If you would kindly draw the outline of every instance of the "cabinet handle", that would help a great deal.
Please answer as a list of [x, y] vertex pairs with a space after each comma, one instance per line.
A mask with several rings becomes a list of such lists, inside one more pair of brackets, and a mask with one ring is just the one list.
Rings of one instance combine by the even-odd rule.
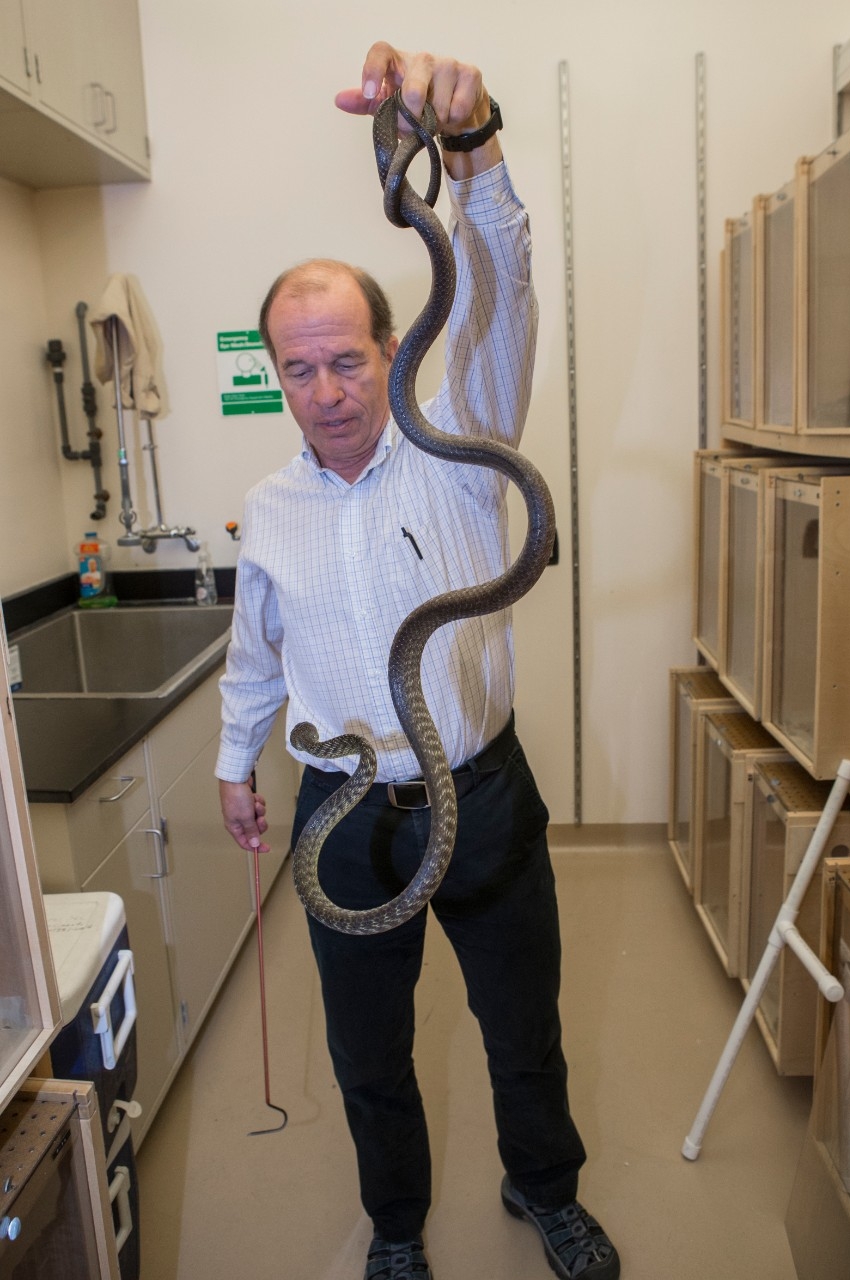
[[93, 93], [93, 102], [97, 101], [97, 107], [93, 105], [92, 114], [92, 123], [93, 127], [98, 128], [106, 123], [107, 116], [104, 104], [104, 89], [101, 83], [97, 82], [90, 82], [89, 86]]
[[144, 878], [159, 879], [165, 878], [168, 874], [167, 857], [165, 849], [165, 839], [164, 834], [161, 828], [150, 828], [143, 829], [143, 833], [151, 834], [157, 838], [157, 872], [146, 874]]
[[125, 784], [117, 793], [111, 796], [103, 797], [99, 797], [99, 803], [103, 804], [114, 803], [121, 799], [131, 788], [137, 779], [133, 776], [120, 775], [116, 780]]
[[104, 95], [108, 105], [112, 123], [108, 127], [104, 127], [104, 133], [111, 134], [117, 131], [117, 110], [115, 96], [113, 92], [108, 90], [104, 90]]

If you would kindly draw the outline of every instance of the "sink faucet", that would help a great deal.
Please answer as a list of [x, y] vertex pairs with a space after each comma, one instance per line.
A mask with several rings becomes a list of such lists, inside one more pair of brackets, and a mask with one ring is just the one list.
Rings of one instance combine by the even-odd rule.
[[196, 531], [192, 528], [187, 526], [176, 527], [178, 526], [166, 527], [162, 524], [138, 532], [143, 550], [149, 553], [154, 552], [157, 540], [168, 539], [183, 539], [189, 551], [196, 552], [200, 549], [200, 542], [195, 536]]

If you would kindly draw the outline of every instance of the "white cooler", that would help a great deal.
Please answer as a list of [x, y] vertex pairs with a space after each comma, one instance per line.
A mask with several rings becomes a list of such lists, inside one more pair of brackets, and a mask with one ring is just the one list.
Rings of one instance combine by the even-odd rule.
[[44, 898], [54, 964], [61, 1000], [63, 1026], [50, 1047], [53, 1074], [60, 1079], [93, 1080], [98, 1096], [122, 1280], [138, 1280], [140, 1270], [138, 1184], [129, 1119], [141, 1111], [133, 1099], [137, 1076], [135, 989], [133, 983], [133, 955], [130, 949], [123, 902], [116, 894], [108, 893], [48, 894]]

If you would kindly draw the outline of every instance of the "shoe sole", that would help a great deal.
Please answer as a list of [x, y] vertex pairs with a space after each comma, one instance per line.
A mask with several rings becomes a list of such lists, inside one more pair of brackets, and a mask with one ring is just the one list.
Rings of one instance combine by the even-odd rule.
[[[507, 1197], [503, 1191], [501, 1195], [503, 1205], [510, 1215], [518, 1219], [526, 1221], [535, 1228], [543, 1246], [546, 1259], [552, 1271], [563, 1280], [571, 1280], [563, 1265], [554, 1253], [534, 1216], [515, 1201]], [[591, 1280], [619, 1280], [620, 1272], [620, 1261], [616, 1250], [612, 1244], [612, 1255], [603, 1263], [594, 1264], [592, 1270], [586, 1270], [577, 1280], [582, 1280], [585, 1275]]]

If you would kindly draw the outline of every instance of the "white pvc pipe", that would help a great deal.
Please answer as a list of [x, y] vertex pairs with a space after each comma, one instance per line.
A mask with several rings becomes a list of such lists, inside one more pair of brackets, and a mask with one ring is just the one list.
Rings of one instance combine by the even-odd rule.
[[[682, 1156], [693, 1161], [698, 1158], [706, 1129], [782, 949], [787, 944], [800, 954], [795, 943], [791, 941], [792, 930], [803, 899], [816, 870], [830, 833], [850, 787], [850, 760], [842, 760], [836, 778], [789, 893], [779, 912], [763, 955], [698, 1112], [691, 1130], [682, 1147]], [[840, 994], [827, 998], [840, 1000], [844, 989], [824, 970], [831, 991], [835, 982]], [[810, 964], [800, 955], [808, 970], [812, 972]], [[807, 945], [799, 938], [801, 946]]]
[[832, 1003], [836, 1003], [844, 997], [844, 988], [838, 979], [826, 969], [816, 954], [802, 937], [794, 924], [787, 920], [779, 920], [776, 925], [786, 945], [795, 953], [817, 984], [824, 997]]

